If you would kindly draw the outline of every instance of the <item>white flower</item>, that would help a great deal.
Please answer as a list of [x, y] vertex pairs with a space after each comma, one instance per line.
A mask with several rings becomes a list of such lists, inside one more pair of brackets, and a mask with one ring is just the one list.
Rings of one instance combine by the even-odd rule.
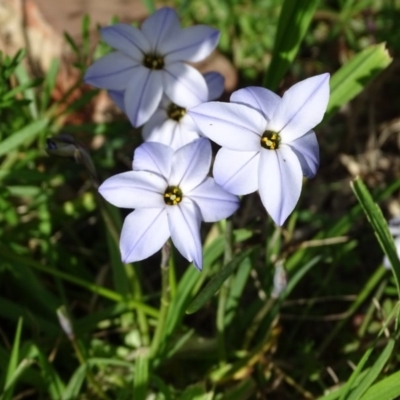
[[282, 98], [267, 89], [256, 87], [251, 87], [234, 92], [231, 97], [231, 103], [212, 102], [200, 105], [190, 110], [190, 114], [204, 135], [223, 147], [216, 156], [213, 171], [215, 181], [233, 194], [247, 194], [258, 190], [263, 204], [277, 225], [282, 225], [294, 208], [300, 196], [303, 175], [310, 178], [316, 174], [319, 162], [319, 152], [317, 140], [312, 128], [322, 120], [329, 98], [329, 74], [323, 74], [299, 82], [286, 91]]
[[219, 31], [203, 25], [181, 29], [176, 12], [170, 8], [161, 8], [144, 21], [140, 30], [127, 24], [117, 24], [102, 29], [101, 34], [104, 41], [117, 50], [97, 60], [86, 72], [84, 80], [93, 86], [110, 90], [124, 91], [124, 101], [125, 109], [132, 124], [137, 127], [145, 123], [153, 114], [161, 100], [164, 91], [174, 103], [179, 104], [185, 94], [185, 102], [191, 106], [207, 100], [208, 94], [206, 82], [198, 71], [183, 61], [198, 62], [207, 57], [215, 48], [219, 39]]
[[[164, 94], [161, 102], [157, 109], [147, 123], [143, 126], [142, 133], [144, 141], [158, 142], [170, 146], [175, 150], [183, 146], [200, 137], [200, 131], [188, 113], [190, 106], [186, 104], [186, 96], [184, 95], [179, 105], [174, 103]], [[214, 100], [222, 95], [224, 88], [224, 77], [215, 71], [204, 74], [208, 89], [208, 100]], [[109, 91], [109, 95], [121, 110], [125, 112], [123, 100], [123, 92], [113, 91]], [[195, 106], [202, 103], [198, 102]]]
[[135, 209], [124, 221], [120, 241], [120, 248], [123, 262], [132, 262], [144, 259], [158, 251], [170, 237], [180, 253], [200, 270], [202, 269], [202, 248], [200, 236], [200, 221], [214, 222], [229, 216], [239, 207], [238, 197], [231, 194], [215, 183], [214, 179], [207, 176], [210, 166], [212, 153], [210, 142], [205, 138], [200, 138], [174, 152], [172, 148], [159, 143], [146, 142], [135, 150], [133, 165], [134, 170], [116, 175], [108, 179], [100, 186], [99, 191], [106, 200], [118, 207]]

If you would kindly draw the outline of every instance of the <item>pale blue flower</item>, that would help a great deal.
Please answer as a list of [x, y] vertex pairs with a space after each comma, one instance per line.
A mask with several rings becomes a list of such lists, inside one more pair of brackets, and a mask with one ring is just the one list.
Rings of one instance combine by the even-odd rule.
[[[157, 109], [148, 122], [143, 125], [142, 134], [144, 141], [158, 142], [170, 146], [175, 150], [183, 146], [200, 137], [201, 132], [188, 113], [190, 109], [190, 103], [186, 101], [187, 96], [183, 96], [178, 105], [173, 102], [164, 94], [160, 103]], [[215, 71], [204, 74], [208, 89], [208, 100], [214, 100], [220, 97], [224, 89], [224, 77]], [[122, 111], [126, 111], [123, 100], [124, 98], [123, 92], [109, 91], [109, 95]]]
[[211, 102], [199, 105], [188, 112], [204, 135], [223, 147], [218, 152], [214, 165], [213, 174], [216, 182], [232, 193], [242, 195], [258, 190], [263, 204], [277, 225], [282, 225], [297, 204], [301, 191], [303, 175], [310, 178], [315, 175], [319, 164], [319, 151], [316, 135], [312, 130], [323, 118], [329, 99], [329, 74], [322, 74], [297, 83], [284, 93], [283, 98], [266, 89], [255, 86], [235, 91], [231, 97], [231, 103]]
[[198, 62], [207, 57], [215, 48], [219, 39], [219, 31], [203, 25], [181, 29], [176, 11], [166, 7], [158, 10], [144, 21], [140, 29], [121, 23], [101, 29], [101, 35], [104, 41], [117, 50], [97, 60], [87, 71], [84, 78], [85, 82], [97, 87], [111, 90], [124, 92], [124, 107], [133, 126], [137, 127], [145, 123], [155, 111], [164, 93], [177, 105], [185, 95], [185, 102], [191, 106], [208, 100], [207, 85], [202, 75], [194, 68], [184, 62]]
[[205, 138], [200, 138], [182, 147], [175, 152], [172, 148], [159, 143], [149, 142], [143, 144], [134, 151], [133, 171], [118, 174], [108, 179], [100, 186], [99, 191], [106, 200], [118, 207], [136, 209], [125, 218], [119, 243], [123, 262], [133, 262], [147, 258], [159, 250], [170, 237], [178, 250], [187, 260], [192, 261], [198, 269], [202, 270], [202, 248], [200, 234], [200, 221], [214, 222], [229, 216], [239, 207], [238, 197], [227, 192], [208, 176], [212, 155], [210, 141]]

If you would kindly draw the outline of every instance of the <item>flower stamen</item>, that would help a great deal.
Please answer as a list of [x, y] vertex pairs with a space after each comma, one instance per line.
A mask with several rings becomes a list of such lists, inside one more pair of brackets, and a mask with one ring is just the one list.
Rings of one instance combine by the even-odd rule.
[[268, 130], [263, 133], [263, 134], [261, 138], [261, 146], [269, 150], [275, 150], [279, 148], [279, 146], [281, 139], [279, 134], [273, 131], [268, 131]]
[[179, 187], [175, 186], [168, 186], [164, 194], [164, 200], [167, 205], [175, 205], [179, 204], [182, 200], [183, 195], [181, 190]]
[[143, 63], [144, 66], [150, 69], [156, 70], [160, 70], [164, 68], [164, 61], [163, 57], [156, 55], [152, 54], [148, 54], [144, 56]]
[[179, 106], [173, 103], [171, 103], [168, 108], [167, 113], [169, 118], [174, 120], [178, 122], [184, 117], [186, 113], [186, 109]]

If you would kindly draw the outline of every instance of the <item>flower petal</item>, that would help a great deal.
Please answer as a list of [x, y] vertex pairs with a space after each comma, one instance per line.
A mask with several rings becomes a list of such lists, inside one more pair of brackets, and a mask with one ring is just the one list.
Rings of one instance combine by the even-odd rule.
[[262, 203], [276, 224], [281, 226], [285, 221], [296, 205], [300, 196], [302, 183], [302, 173], [301, 166], [296, 155], [288, 145], [281, 145], [278, 150], [272, 150], [262, 149], [260, 155], [259, 172], [258, 176], [259, 180], [259, 191]]
[[192, 190], [187, 196], [196, 203], [200, 210], [201, 214], [202, 220], [206, 222], [214, 222], [228, 217], [234, 213], [239, 206], [239, 197], [229, 193], [216, 183], [213, 178], [208, 177], [205, 181]]
[[136, 149], [134, 153], [133, 166], [133, 170], [141, 171], [145, 170], [159, 174], [167, 180], [170, 174], [172, 158], [174, 152], [171, 148], [165, 145], [160, 143], [150, 142], [146, 142], [141, 145]]
[[233, 151], [222, 147], [218, 152], [214, 161], [213, 174], [216, 182], [229, 192], [238, 195], [243, 195], [255, 192], [258, 188], [258, 168], [260, 152], [245, 152]]
[[202, 269], [202, 248], [200, 234], [201, 215], [197, 206], [189, 198], [184, 198], [178, 206], [167, 206], [166, 210], [168, 217], [169, 228], [171, 233], [171, 239], [178, 250], [188, 261], [193, 262], [196, 268], [200, 270]]
[[297, 156], [302, 167], [303, 175], [309, 178], [313, 178], [316, 174], [319, 164], [319, 148], [316, 136], [314, 131], [309, 131], [304, 135], [288, 144]]
[[174, 154], [172, 161], [171, 176], [170, 174], [169, 184], [179, 186], [182, 191], [184, 196], [201, 183], [206, 177], [210, 168], [212, 154], [210, 141], [205, 138], [200, 138], [178, 149]]
[[172, 102], [182, 107], [190, 108], [208, 100], [208, 90], [206, 82], [202, 74], [192, 67], [177, 61], [176, 63], [164, 67], [163, 84], [165, 92]]
[[145, 35], [151, 46], [151, 51], [159, 55], [163, 56], [166, 54], [164, 50], [164, 42], [170, 37], [175, 37], [181, 30], [178, 15], [174, 9], [167, 7], [163, 7], [158, 10], [147, 18], [141, 25], [141, 29], [144, 35]]
[[180, 121], [180, 125], [182, 126], [185, 131], [189, 131], [196, 132], [198, 137], [199, 137], [201, 133], [198, 127], [195, 123], [193, 119], [190, 115], [186, 113], [186, 115], [184, 115]]
[[120, 248], [123, 263], [128, 263], [142, 260], [147, 258], [161, 249], [170, 236], [168, 221], [165, 209], [152, 208], [148, 209], [138, 209], [129, 214], [125, 220], [122, 228], [120, 240]]
[[247, 105], [258, 111], [259, 111], [263, 114], [267, 121], [271, 120], [271, 118], [280, 102], [282, 101], [281, 97], [269, 90], [261, 87], [249, 87], [235, 91], [231, 96], [230, 99], [231, 102]]
[[204, 25], [197, 25], [182, 30], [179, 34], [174, 37], [171, 35], [163, 44], [162, 48], [163, 54], [166, 54], [165, 61], [168, 63], [179, 61], [183, 61], [198, 62], [203, 60], [210, 55], [217, 45], [219, 40], [220, 35], [220, 31]]
[[167, 183], [165, 179], [153, 173], [146, 171], [130, 171], [124, 173], [118, 174], [109, 178], [101, 184], [98, 190], [103, 197], [109, 202], [115, 206], [123, 208], [152, 208], [156, 207], [161, 208], [165, 206], [163, 195], [167, 187]]
[[110, 46], [120, 51], [140, 63], [142, 62], [144, 54], [145, 53], [150, 51], [150, 44], [142, 32], [138, 29], [128, 24], [119, 23], [114, 25], [102, 28], [101, 33], [102, 39]]
[[108, 93], [109, 96], [120, 110], [124, 112], [125, 112], [124, 97], [124, 91], [109, 90]]
[[221, 146], [225, 147], [232, 150], [243, 151], [257, 151], [261, 149], [260, 138], [266, 127], [267, 122], [264, 116], [259, 112], [247, 106], [233, 103], [207, 102], [187, 111], [193, 119], [203, 134]]
[[282, 139], [287, 143], [298, 138], [315, 127], [322, 119], [327, 107], [329, 99], [329, 74], [325, 73], [304, 80], [294, 85], [284, 93], [282, 100], [276, 110], [268, 127], [269, 129], [280, 133]]
[[208, 89], [208, 99], [209, 101], [214, 100], [220, 97], [224, 91], [224, 89], [225, 77], [221, 74], [217, 72], [208, 72], [203, 75], [206, 81]]
[[155, 126], [150, 133], [146, 132], [146, 136], [143, 130], [143, 137], [148, 141], [163, 143], [164, 144], [171, 147], [172, 149], [176, 150], [195, 140], [199, 138], [199, 134], [196, 129], [188, 129], [186, 124], [182, 124], [180, 120], [179, 122], [171, 119], [167, 119], [159, 126]]
[[133, 59], [119, 52], [113, 52], [108, 54], [94, 62], [86, 71], [84, 78], [85, 82], [99, 88], [121, 91], [126, 89], [128, 80], [135, 74], [137, 70], [141, 68]]
[[160, 71], [155, 71], [142, 67], [136, 71], [128, 83], [125, 93], [124, 99], [125, 109], [129, 119], [133, 126], [136, 127], [140, 126], [148, 121], [155, 111], [160, 102], [162, 95], [162, 75]]
[[[162, 125], [169, 119], [165, 110], [159, 107], [151, 117], [144, 125], [142, 129], [142, 136], [144, 141], [149, 141], [160, 142], [167, 145], [169, 144], [166, 142], [155, 139], [153, 139], [153, 135], [156, 135], [156, 137], [161, 137], [164, 130]], [[159, 131], [161, 131], [161, 135], [160, 136]]]

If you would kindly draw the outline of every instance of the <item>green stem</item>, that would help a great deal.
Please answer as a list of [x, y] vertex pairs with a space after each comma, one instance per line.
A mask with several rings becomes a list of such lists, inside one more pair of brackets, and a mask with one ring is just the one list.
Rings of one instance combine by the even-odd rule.
[[176, 272], [174, 255], [172, 251], [171, 253], [169, 265], [169, 279], [170, 291], [170, 295], [171, 301], [175, 297], [177, 289]]
[[110, 400], [108, 396], [104, 393], [95, 378], [90, 368], [78, 342], [74, 335], [70, 340], [76, 355], [81, 365], [85, 365], [87, 369], [86, 371], [86, 375], [88, 380], [91, 384], [98, 397], [104, 400]]
[[[13, 261], [17, 264], [20, 263], [40, 271], [62, 279], [69, 282], [82, 287], [98, 295], [118, 303], [124, 302], [123, 296], [111, 290], [97, 285], [64, 272], [43, 265], [37, 262], [27, 258], [19, 256], [0, 246], [0, 255], [9, 260]], [[140, 309], [145, 313], [153, 317], [158, 317], [158, 311], [151, 307], [145, 304], [135, 300], [128, 300], [128, 307]]]
[[346, 312], [346, 318], [339, 321], [321, 345], [317, 353], [319, 357], [325, 352], [331, 342], [348, 321], [354, 314], [361, 305], [373, 291], [387, 272], [381, 265], [370, 278], [364, 287], [364, 288], [359, 294], [354, 302]]
[[162, 342], [162, 338], [165, 330], [165, 326], [170, 300], [169, 273], [169, 266], [171, 258], [171, 245], [168, 240], [162, 248], [161, 271], [162, 286], [161, 291], [161, 301], [158, 321], [155, 333], [152, 341], [150, 353], [151, 358], [153, 358], [159, 353]]
[[[219, 358], [221, 362], [226, 361], [225, 334], [225, 313], [231, 279], [229, 277], [226, 281], [221, 288], [219, 294], [218, 304], [216, 325], [217, 329], [217, 335]], [[225, 225], [225, 241], [224, 262], [224, 266], [231, 261], [233, 257], [232, 241], [233, 237], [233, 225], [231, 219], [227, 219]]]

